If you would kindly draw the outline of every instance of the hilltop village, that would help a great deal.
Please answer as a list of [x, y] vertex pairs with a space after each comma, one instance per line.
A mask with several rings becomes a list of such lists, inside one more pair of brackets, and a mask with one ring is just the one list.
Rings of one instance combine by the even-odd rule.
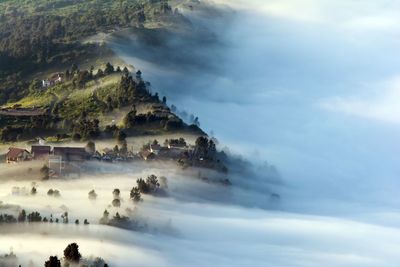
[[184, 138], [174, 139], [166, 139], [161, 145], [159, 141], [155, 140], [142, 146], [141, 150], [135, 151], [128, 149], [128, 142], [124, 139], [112, 148], [104, 148], [97, 151], [95, 142], [89, 141], [84, 147], [60, 146], [54, 146], [45, 144], [45, 140], [41, 138], [38, 139], [38, 143], [31, 145], [30, 149], [18, 147], [10, 147], [5, 156], [5, 162], [8, 164], [17, 164], [22, 162], [33, 161], [43, 162], [43, 167], [41, 171], [44, 179], [64, 177], [79, 177], [81, 173], [86, 171], [85, 163], [91, 161], [109, 163], [131, 163], [136, 162], [173, 161], [184, 168], [195, 167], [212, 169], [226, 174], [228, 170], [221, 160], [226, 155], [222, 152], [218, 152], [214, 140], [206, 137], [198, 137], [194, 145], [189, 145]]

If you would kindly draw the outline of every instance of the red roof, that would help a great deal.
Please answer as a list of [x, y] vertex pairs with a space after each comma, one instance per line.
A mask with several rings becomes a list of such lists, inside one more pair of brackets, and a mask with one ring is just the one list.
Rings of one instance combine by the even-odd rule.
[[18, 158], [18, 155], [19, 157], [21, 153], [25, 152], [30, 153], [27, 150], [19, 148], [11, 147], [10, 147], [8, 152], [7, 154], [7, 158]]

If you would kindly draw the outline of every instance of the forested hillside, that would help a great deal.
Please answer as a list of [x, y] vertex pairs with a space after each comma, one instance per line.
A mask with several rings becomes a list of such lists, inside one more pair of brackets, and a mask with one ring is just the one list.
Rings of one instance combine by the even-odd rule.
[[35, 72], [48, 69], [55, 65], [62, 64], [70, 66], [81, 58], [93, 56], [95, 47], [79, 42], [84, 38], [100, 32], [109, 32], [125, 27], [156, 27], [164, 24], [179, 23], [184, 22], [184, 17], [170, 7], [166, 0], [123, 0], [119, 1], [109, 0], [39, 0], [35, 1], [19, 0], [2, 0], [0, 4], [0, 104], [4, 104], [10, 100], [14, 101], [25, 96], [28, 84], [24, 83], [27, 76], [32, 76]]

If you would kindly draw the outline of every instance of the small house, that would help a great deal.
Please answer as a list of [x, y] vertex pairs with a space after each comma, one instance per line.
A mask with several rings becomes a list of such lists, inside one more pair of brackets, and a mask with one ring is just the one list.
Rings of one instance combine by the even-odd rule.
[[51, 148], [50, 146], [38, 145], [33, 145], [31, 148], [31, 154], [33, 159], [36, 160], [47, 160], [51, 152]]
[[62, 77], [60, 73], [57, 73], [52, 76], [50, 81], [54, 84], [62, 82]]
[[156, 144], [151, 144], [150, 147], [150, 152], [154, 153], [154, 154], [158, 155], [162, 148], [158, 143]]
[[52, 86], [56, 85], [57, 84], [62, 82], [62, 75], [59, 73], [57, 73], [53, 75], [50, 79], [46, 80], [42, 80], [42, 87], [46, 88]]
[[153, 152], [146, 150], [140, 152], [140, 155], [144, 160], [149, 161], [147, 160], [152, 160], [156, 158], [156, 156]]
[[75, 162], [68, 161], [64, 161], [62, 160], [62, 156], [58, 156], [50, 155], [48, 161], [48, 165], [50, 169], [50, 177], [54, 178], [63, 177], [71, 177], [69, 178], [79, 177], [81, 172], [81, 168], [80, 165]]
[[16, 163], [18, 162], [31, 160], [31, 154], [25, 149], [10, 147], [9, 150], [6, 155], [6, 162], [9, 163]]
[[86, 152], [85, 148], [77, 147], [54, 147], [53, 151], [53, 155], [61, 157], [61, 161], [68, 162], [82, 162], [88, 159], [89, 159], [90, 155]]
[[45, 88], [50, 87], [51, 86], [51, 82], [48, 80], [42, 80], [42, 87]]
[[170, 149], [185, 149], [187, 148], [187, 144], [185, 140], [182, 138], [178, 139], [172, 139], [166, 140], [164, 144]]

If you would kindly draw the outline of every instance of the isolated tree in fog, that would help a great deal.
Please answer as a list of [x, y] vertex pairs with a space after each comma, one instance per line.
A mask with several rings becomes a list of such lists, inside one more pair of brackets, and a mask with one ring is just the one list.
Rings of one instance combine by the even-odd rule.
[[37, 191], [36, 187], [32, 187], [31, 191], [31, 195], [36, 195]]
[[49, 178], [49, 172], [50, 170], [47, 165], [43, 165], [43, 166], [40, 170], [41, 176], [42, 174], [42, 179], [44, 180], [48, 180]]
[[113, 190], [113, 194], [114, 198], [119, 198], [120, 196], [120, 189], [117, 188]]
[[96, 194], [95, 190], [92, 190], [88, 193], [89, 199], [94, 200], [97, 198], [97, 192]]
[[112, 201], [112, 205], [115, 207], [120, 207], [121, 205], [121, 201], [119, 199], [115, 199]]
[[86, 145], [85, 149], [87, 153], [91, 154], [92, 156], [96, 151], [95, 143], [93, 141], [89, 141]]
[[158, 189], [160, 185], [158, 181], [158, 179], [156, 175], [152, 175], [148, 176], [146, 180], [146, 184], [147, 184], [150, 191], [153, 192], [157, 191], [157, 189]]
[[107, 224], [109, 220], [109, 213], [106, 209], [103, 213], [103, 215], [101, 219], [100, 220], [100, 224]]
[[61, 267], [61, 265], [60, 260], [56, 257], [58, 256], [50, 256], [49, 260], [45, 262], [45, 267]]
[[145, 194], [149, 193], [149, 188], [146, 182], [146, 181], [141, 178], [137, 179], [137, 186], [140, 192]]
[[140, 191], [138, 187], [133, 187], [131, 191], [130, 192], [130, 198], [135, 202], [140, 202], [141, 200], [141, 195]]
[[23, 211], [22, 209], [18, 216], [18, 222], [25, 222], [26, 220], [26, 212], [23, 208]]
[[64, 256], [67, 261], [74, 263], [79, 263], [80, 260], [82, 256], [81, 255], [79, 252], [79, 247], [76, 243], [72, 243], [68, 245], [64, 251]]
[[69, 222], [68, 212], [64, 212], [63, 216], [62, 214], [61, 217], [63, 219], [63, 223], [66, 224], [70, 223]]

